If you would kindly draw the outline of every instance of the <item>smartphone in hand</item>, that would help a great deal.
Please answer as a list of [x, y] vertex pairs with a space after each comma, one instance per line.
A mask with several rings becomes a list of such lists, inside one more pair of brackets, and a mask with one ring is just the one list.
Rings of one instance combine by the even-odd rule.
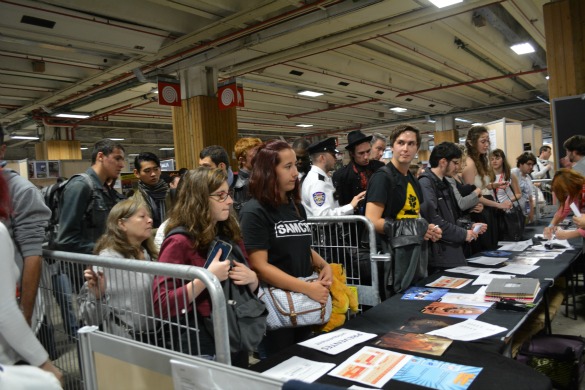
[[221, 240], [217, 240], [214, 246], [210, 252], [204, 266], [206, 269], [216, 256], [220, 248], [222, 251], [219, 261], [223, 261], [227, 259], [232, 249], [232, 245], [229, 243]]

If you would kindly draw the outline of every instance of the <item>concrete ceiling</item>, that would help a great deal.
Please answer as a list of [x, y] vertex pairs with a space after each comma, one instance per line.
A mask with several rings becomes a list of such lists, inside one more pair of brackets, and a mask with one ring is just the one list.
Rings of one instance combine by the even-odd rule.
[[[0, 1], [0, 120], [9, 134], [38, 135], [45, 139], [73, 137], [86, 146], [104, 137], [123, 137], [129, 153], [150, 150], [166, 158], [174, 153], [159, 151], [159, 147], [173, 147], [171, 109], [158, 105], [154, 82], [161, 75], [180, 77], [180, 71], [192, 67], [217, 68], [218, 81], [234, 78], [245, 87], [245, 107], [238, 108], [239, 135], [292, 139], [299, 136], [339, 136], [342, 144], [349, 130], [386, 132], [400, 122], [413, 122], [426, 133], [432, 133], [438, 124], [455, 117], [469, 122], [454, 121], [463, 136], [472, 122], [484, 123], [506, 117], [550, 131], [543, 15], [544, 0], [471, 0], [439, 10], [427, 0], [319, 0], [309, 1], [287, 0], [89, 0]], [[6, 159], [34, 158], [34, 142], [11, 140]], [[517, 56], [508, 46], [528, 39], [537, 50], [532, 54]], [[90, 112], [91, 120], [63, 120], [54, 116], [57, 112]], [[325, 93], [313, 99], [296, 94], [304, 88]], [[401, 114], [389, 110], [394, 106], [408, 109]], [[314, 125], [303, 129], [297, 124]]]

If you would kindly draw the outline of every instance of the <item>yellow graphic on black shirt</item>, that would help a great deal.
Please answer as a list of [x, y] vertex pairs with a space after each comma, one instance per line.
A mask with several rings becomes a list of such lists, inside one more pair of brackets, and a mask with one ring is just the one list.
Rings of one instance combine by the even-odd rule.
[[397, 215], [396, 219], [417, 218], [419, 217], [420, 209], [420, 204], [413, 187], [409, 181], [408, 186], [407, 184], [406, 199], [404, 206]]

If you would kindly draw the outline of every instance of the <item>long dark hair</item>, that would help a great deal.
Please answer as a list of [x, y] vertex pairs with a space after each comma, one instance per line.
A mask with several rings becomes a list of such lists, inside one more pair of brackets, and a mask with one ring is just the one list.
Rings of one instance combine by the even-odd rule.
[[[490, 156], [498, 157], [502, 158], [503, 162], [502, 163], [502, 167], [503, 179], [506, 181], [510, 180], [511, 176], [511, 168], [509, 163], [508, 162], [504, 152], [500, 149], [494, 149], [490, 154]], [[495, 173], [493, 169], [490, 169], [490, 179], [492, 182], [495, 181]]]
[[[257, 152], [252, 162], [253, 168], [250, 180], [249, 190], [252, 197], [258, 200], [261, 204], [277, 208], [283, 201], [280, 196], [276, 171], [277, 165], [281, 162], [279, 153], [283, 150], [292, 149], [290, 145], [284, 141], [278, 140], [272, 140], [258, 146]], [[297, 178], [294, 189], [286, 193], [288, 198], [292, 198], [295, 203], [300, 203], [300, 184]]]
[[468, 132], [466, 142], [467, 156], [471, 158], [474, 162], [478, 173], [480, 177], [485, 176], [489, 174], [489, 164], [487, 154], [481, 154], [477, 148], [477, 143], [479, 139], [483, 134], [488, 133], [488, 129], [483, 126], [472, 126]]
[[193, 239], [193, 248], [200, 251], [206, 251], [216, 236], [220, 235], [236, 242], [241, 241], [241, 234], [237, 219], [232, 208], [228, 220], [213, 223], [209, 204], [211, 194], [227, 181], [227, 173], [220, 168], [199, 167], [184, 174], [181, 180], [181, 188], [178, 193], [176, 202], [169, 216], [169, 221], [165, 230], [165, 235], [176, 227], [182, 226], [189, 232]]
[[6, 180], [2, 169], [0, 167], [0, 219], [5, 220], [9, 218], [11, 211], [9, 196], [8, 184]]

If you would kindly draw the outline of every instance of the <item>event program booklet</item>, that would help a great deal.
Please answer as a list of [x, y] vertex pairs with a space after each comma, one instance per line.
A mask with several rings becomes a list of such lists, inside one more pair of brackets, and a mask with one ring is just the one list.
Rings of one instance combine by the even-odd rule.
[[426, 334], [408, 333], [397, 331], [391, 331], [383, 335], [378, 341], [374, 342], [376, 346], [386, 348], [397, 349], [433, 355], [436, 356], [441, 356], [453, 341], [446, 338]]
[[433, 302], [421, 310], [422, 313], [434, 315], [453, 317], [457, 318], [474, 319], [485, 312], [489, 308], [484, 307], [451, 303]]
[[412, 356], [373, 347], [364, 347], [345, 361], [328, 373], [329, 375], [356, 382], [380, 388], [392, 378], [408, 361]]
[[413, 356], [409, 360], [394, 376], [392, 379], [434, 389], [443, 390], [465, 390], [470, 386], [482, 370], [482, 368], [478, 367], [462, 365], [449, 362], [440, 361]]
[[360, 332], [361, 331], [352, 330], [341, 328], [341, 329], [318, 336], [299, 343], [301, 345], [334, 355], [344, 351], [352, 347], [353, 346], [371, 339], [377, 336], [376, 334]]
[[411, 317], [398, 329], [401, 331], [407, 333], [427, 333], [431, 331], [452, 325], [461, 321], [455, 318], [445, 317], [437, 317], [433, 318], [425, 317]]
[[436, 280], [426, 285], [428, 287], [456, 289], [462, 288], [473, 281], [473, 279], [462, 278], [452, 277], [441, 276]]
[[293, 356], [287, 360], [268, 370], [263, 372], [263, 375], [284, 381], [294, 379], [309, 383], [313, 382], [325, 374], [336, 365], [333, 363], [324, 363], [305, 359], [295, 356]]
[[428, 332], [428, 334], [448, 338], [453, 340], [468, 341], [476, 340], [498, 334], [507, 330], [506, 328], [473, 319], [469, 319], [447, 327], [446, 327]]
[[404, 293], [401, 299], [406, 300], [425, 300], [434, 301], [438, 299], [450, 290], [446, 289], [442, 289], [423, 287], [409, 287]]

